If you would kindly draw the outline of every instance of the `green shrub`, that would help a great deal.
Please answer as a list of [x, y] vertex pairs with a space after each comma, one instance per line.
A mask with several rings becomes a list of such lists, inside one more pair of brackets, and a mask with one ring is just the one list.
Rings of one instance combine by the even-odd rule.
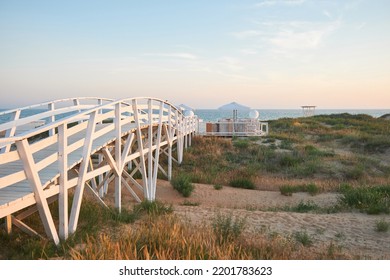
[[340, 187], [341, 196], [340, 198], [340, 203], [350, 207], [355, 208], [368, 213], [371, 214], [390, 213], [390, 185], [378, 186], [364, 186], [356, 188], [353, 188], [347, 185]]
[[354, 167], [345, 171], [345, 178], [351, 180], [357, 180], [361, 179], [364, 175], [364, 171], [365, 169], [363, 165], [358, 165]]
[[292, 196], [293, 193], [296, 192], [296, 188], [293, 186], [288, 185], [284, 185], [280, 187], [280, 191], [282, 195], [288, 196]]
[[310, 183], [312, 184], [309, 184], [304, 187], [305, 191], [309, 193], [310, 195], [314, 195], [318, 194], [320, 190], [319, 189], [314, 183]]
[[293, 148], [293, 142], [291, 140], [287, 140], [285, 139], [281, 141], [280, 147], [281, 149], [292, 150]]
[[198, 202], [194, 202], [186, 200], [181, 204], [184, 206], [198, 206], [201, 204]]
[[220, 190], [224, 187], [220, 184], [215, 184], [214, 187], [215, 190]]
[[169, 214], [173, 212], [173, 206], [171, 205], [168, 206], [158, 201], [151, 201], [145, 200], [141, 202], [141, 203], [134, 206], [134, 210], [133, 212], [138, 214], [143, 213], [147, 213], [148, 215], [157, 216], [167, 214]]
[[387, 232], [389, 229], [390, 224], [383, 219], [382, 219], [378, 221], [377, 220], [375, 230], [378, 232]]
[[280, 158], [280, 166], [285, 167], [293, 167], [298, 165], [301, 161], [301, 160], [291, 155], [285, 155]]
[[224, 215], [218, 214], [214, 219], [212, 224], [214, 232], [219, 243], [231, 242], [237, 239], [241, 234], [245, 228], [246, 220], [245, 218], [235, 217], [232, 215]]
[[306, 213], [312, 211], [318, 210], [319, 208], [319, 206], [318, 205], [314, 203], [309, 201], [310, 202], [305, 202], [301, 201], [298, 205], [295, 206], [290, 208], [290, 211], [301, 213]]
[[173, 178], [172, 177], [171, 183], [174, 188], [175, 189], [185, 197], [189, 197], [193, 191], [194, 189], [194, 187], [192, 183], [191, 184], [191, 179], [188, 175], [184, 174], [179, 174], [179, 175]]
[[230, 186], [237, 188], [250, 189], [255, 189], [256, 187], [252, 180], [248, 178], [236, 178], [230, 181]]
[[233, 142], [234, 147], [241, 149], [245, 149], [249, 147], [249, 141], [246, 139], [238, 139]]
[[295, 240], [302, 244], [303, 246], [307, 247], [312, 245], [313, 243], [313, 241], [309, 234], [305, 231], [300, 231], [302, 232], [295, 232], [294, 236]]
[[312, 195], [315, 195], [319, 193], [319, 188], [313, 183], [305, 185], [284, 185], [279, 188], [282, 195], [291, 196], [292, 196], [293, 193], [300, 192], [307, 192]]

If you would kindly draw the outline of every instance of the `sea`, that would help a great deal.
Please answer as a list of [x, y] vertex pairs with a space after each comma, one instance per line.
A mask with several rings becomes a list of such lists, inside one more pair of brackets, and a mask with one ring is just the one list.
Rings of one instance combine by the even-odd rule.
[[[293, 118], [304, 117], [302, 109], [257, 109], [259, 115], [259, 119], [262, 121], [274, 120], [282, 118]], [[376, 118], [382, 116], [386, 114], [390, 114], [390, 109], [328, 109], [316, 109], [313, 115], [326, 115], [346, 113], [353, 114], [351, 115], [364, 114], [369, 115]], [[231, 118], [234, 116], [232, 111], [213, 110], [203, 109], [194, 110], [195, 115], [196, 115], [205, 122], [211, 122], [219, 120], [217, 119]], [[238, 111], [237, 118], [249, 118], [249, 111]]]
[[[303, 111], [300, 109], [257, 109], [259, 116], [259, 120], [264, 121], [273, 120], [283, 118], [294, 118], [303, 117]], [[369, 115], [376, 118], [382, 116], [386, 114], [390, 114], [390, 109], [316, 109], [314, 115], [327, 115], [345, 113], [354, 114], [364, 114]], [[193, 112], [204, 122], [212, 122], [216, 121], [220, 119], [229, 118], [233, 118], [233, 111], [226, 110], [210, 109], [197, 109]], [[44, 111], [42, 110], [31, 109], [22, 111], [21, 118], [29, 116]], [[249, 118], [249, 111], [240, 111], [240, 109], [237, 113], [237, 118]], [[5, 111], [5, 109], [0, 109], [0, 124], [9, 121], [9, 115], [1, 115], [1, 111]], [[59, 116], [56, 118], [66, 117], [67, 115]]]

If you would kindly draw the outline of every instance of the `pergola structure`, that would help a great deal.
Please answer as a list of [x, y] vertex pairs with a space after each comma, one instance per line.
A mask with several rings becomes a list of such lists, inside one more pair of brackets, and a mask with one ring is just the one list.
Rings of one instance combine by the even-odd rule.
[[315, 110], [316, 106], [310, 105], [303, 105], [305, 106], [301, 106], [301, 107], [303, 111], [303, 116], [306, 117], [310, 117], [315, 115]]

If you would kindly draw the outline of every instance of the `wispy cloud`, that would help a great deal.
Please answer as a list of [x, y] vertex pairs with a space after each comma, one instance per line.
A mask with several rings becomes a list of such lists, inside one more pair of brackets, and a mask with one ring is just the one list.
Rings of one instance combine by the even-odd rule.
[[356, 30], [360, 30], [359, 31], [364, 29], [367, 25], [367, 22], [363, 22], [361, 23], [356, 26]]
[[231, 33], [234, 34], [232, 35], [239, 39], [244, 39], [248, 38], [255, 37], [259, 36], [263, 34], [263, 32], [259, 30], [243, 30], [245, 31], [235, 32]]
[[338, 20], [327, 23], [320, 23], [314, 24], [310, 22], [293, 22], [282, 24], [283, 28], [281, 28], [268, 39], [271, 44], [277, 47], [287, 49], [315, 49], [322, 43], [325, 38], [339, 28], [340, 24], [340, 20]]
[[293, 49], [314, 49], [320, 46], [326, 37], [334, 32], [341, 26], [341, 20], [335, 20], [331, 21], [323, 22], [295, 21], [272, 21], [258, 22], [257, 25], [259, 25], [258, 29], [255, 29], [232, 33], [237, 39], [246, 39], [248, 40], [257, 37], [264, 43], [273, 47], [292, 50]]
[[243, 69], [243, 67], [240, 60], [237, 58], [233, 57], [229, 57], [225, 56], [226, 57], [222, 57], [218, 60], [218, 64], [224, 69], [235, 72]]
[[277, 5], [295, 6], [304, 4], [307, 0], [265, 0], [254, 5], [257, 7], [267, 7]]
[[199, 57], [191, 53], [145, 53], [144, 56], [150, 56], [166, 58], [172, 58], [190, 60], [197, 60], [198, 58]]
[[326, 10], [322, 10], [324, 11], [322, 13], [328, 18], [332, 18], [332, 16], [330, 12]]
[[245, 55], [254, 55], [258, 53], [258, 51], [254, 49], [251, 49], [247, 48], [245, 49], [241, 49], [240, 52]]

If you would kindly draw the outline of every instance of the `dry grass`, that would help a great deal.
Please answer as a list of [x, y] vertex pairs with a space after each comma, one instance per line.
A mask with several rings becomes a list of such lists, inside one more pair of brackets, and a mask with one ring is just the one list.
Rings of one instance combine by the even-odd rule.
[[151, 259], [156, 260], [214, 260], [235, 259], [239, 260], [260, 259], [343, 259], [351, 257], [334, 249], [332, 244], [320, 246], [320, 250], [318, 251], [303, 246], [292, 239], [280, 236], [269, 237], [261, 234], [240, 237], [229, 242], [220, 242], [212, 228], [206, 225], [196, 228], [179, 221], [175, 216], [171, 215], [141, 222], [137, 227], [128, 227], [119, 238], [115, 238], [110, 235], [103, 233], [95, 237], [89, 237], [80, 250], [71, 249], [70, 258], [76, 260], [108, 260], [112, 259], [145, 260]]

